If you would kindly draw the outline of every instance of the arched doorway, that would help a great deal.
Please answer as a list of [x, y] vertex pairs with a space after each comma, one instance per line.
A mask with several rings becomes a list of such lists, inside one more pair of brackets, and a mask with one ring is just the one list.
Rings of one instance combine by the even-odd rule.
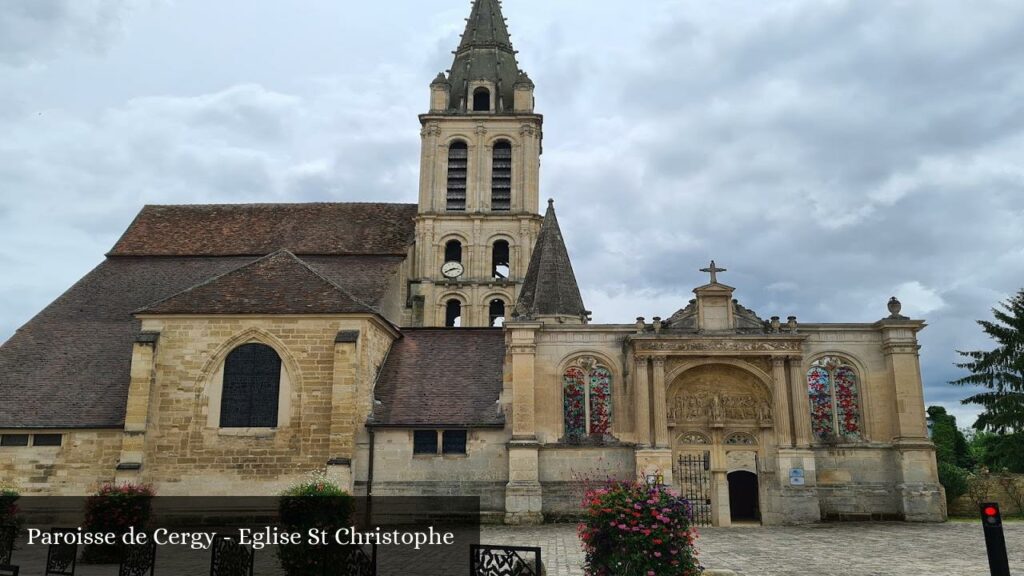
[[736, 471], [728, 474], [729, 498], [731, 517], [732, 521], [759, 521], [760, 517], [759, 510], [758, 479], [756, 474], [748, 471]]

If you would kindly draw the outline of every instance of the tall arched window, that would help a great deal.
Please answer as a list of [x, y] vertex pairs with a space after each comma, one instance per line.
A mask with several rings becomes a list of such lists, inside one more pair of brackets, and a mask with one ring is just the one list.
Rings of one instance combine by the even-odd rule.
[[602, 437], [610, 434], [612, 413], [611, 398], [612, 375], [609, 369], [596, 363], [592, 358], [583, 358], [567, 369], [563, 375], [563, 404], [565, 431], [565, 440], [569, 442], [582, 440], [587, 437]]
[[508, 279], [510, 275], [510, 247], [508, 242], [504, 240], [499, 240], [494, 242], [492, 249], [492, 278], [502, 280]]
[[492, 155], [492, 192], [491, 207], [492, 211], [501, 212], [511, 211], [512, 166], [512, 148], [510, 142], [503, 140], [495, 144]]
[[489, 326], [494, 327], [500, 327], [504, 325], [506, 305], [504, 301], [499, 299], [493, 299], [489, 305]]
[[461, 140], [450, 143], [448, 155], [447, 190], [447, 199], [446, 210], [452, 212], [464, 212], [466, 208], [468, 163], [468, 148], [466, 143]]
[[807, 374], [807, 378], [813, 434], [817, 438], [823, 440], [833, 439], [852, 441], [860, 440], [862, 436], [858, 376], [850, 362], [840, 357], [828, 356], [815, 361]]
[[486, 112], [491, 110], [491, 97], [490, 92], [487, 88], [479, 87], [474, 91], [473, 98], [473, 111], [477, 111]]
[[462, 262], [462, 243], [458, 240], [450, 240], [445, 245], [445, 262]]
[[278, 423], [278, 415], [281, 369], [281, 359], [274, 349], [263, 344], [253, 343], [240, 346], [229, 353], [225, 361], [221, 403], [220, 426], [224, 428], [261, 428], [276, 427]]
[[462, 303], [456, 299], [449, 299], [446, 304], [446, 312], [445, 327], [461, 327], [462, 323]]

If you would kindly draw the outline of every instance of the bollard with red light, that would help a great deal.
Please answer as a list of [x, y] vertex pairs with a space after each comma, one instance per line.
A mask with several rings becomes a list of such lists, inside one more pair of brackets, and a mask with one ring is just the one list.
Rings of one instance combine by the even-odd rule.
[[981, 514], [991, 576], [1010, 576], [1007, 553], [1000, 512], [998, 503], [982, 503], [980, 506]]

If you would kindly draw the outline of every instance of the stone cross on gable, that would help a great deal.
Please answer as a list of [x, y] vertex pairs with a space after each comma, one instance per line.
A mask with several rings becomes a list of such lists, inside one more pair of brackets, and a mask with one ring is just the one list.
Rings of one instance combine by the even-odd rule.
[[710, 284], [717, 284], [717, 273], [721, 272], [725, 272], [728, 270], [717, 267], [713, 259], [710, 264], [710, 267], [701, 269], [700, 272], [710, 273]]

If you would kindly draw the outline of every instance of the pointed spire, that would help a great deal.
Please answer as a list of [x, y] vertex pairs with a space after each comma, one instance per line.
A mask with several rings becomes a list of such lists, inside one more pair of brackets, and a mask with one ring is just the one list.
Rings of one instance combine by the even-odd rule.
[[514, 86], [519, 78], [520, 73], [505, 19], [502, 14], [500, 0], [474, 0], [470, 16], [455, 55], [448, 79], [451, 86], [449, 112], [461, 112], [472, 111], [472, 96], [470, 88], [472, 82], [483, 81], [492, 84], [498, 93], [494, 99], [496, 112], [512, 111], [513, 106]]
[[553, 200], [549, 200], [547, 211], [534, 249], [521, 293], [514, 311], [520, 319], [535, 319], [542, 316], [568, 317], [585, 321], [589, 313], [585, 309], [555, 212]]

